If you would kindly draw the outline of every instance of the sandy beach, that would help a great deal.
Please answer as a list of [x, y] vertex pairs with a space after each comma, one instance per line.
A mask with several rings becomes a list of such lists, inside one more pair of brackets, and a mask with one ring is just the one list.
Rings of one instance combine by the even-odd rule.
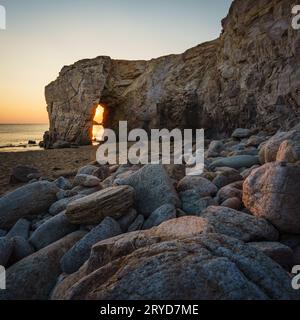
[[95, 161], [95, 157], [97, 146], [84, 146], [79, 148], [73, 149], [42, 150], [38, 151], [14, 152], [0, 152], [0, 195], [2, 195], [22, 185], [23, 184], [11, 185], [9, 184], [9, 180], [11, 169], [19, 165], [25, 165], [37, 168], [41, 173], [43, 177], [54, 179], [62, 175], [70, 175], [71, 177], [74, 171], [74, 175], [79, 167], [89, 163]]

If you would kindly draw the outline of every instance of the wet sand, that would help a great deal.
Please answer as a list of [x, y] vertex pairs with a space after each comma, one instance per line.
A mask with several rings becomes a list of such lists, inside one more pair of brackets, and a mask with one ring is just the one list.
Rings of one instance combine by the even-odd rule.
[[95, 161], [97, 146], [85, 146], [80, 148], [72, 149], [42, 150], [35, 151], [17, 152], [0, 152], [0, 195], [2, 195], [22, 185], [23, 184], [11, 185], [9, 184], [10, 170], [18, 165], [25, 165], [37, 168], [41, 173], [43, 177], [54, 179], [62, 175], [75, 175], [75, 174], [79, 167]]

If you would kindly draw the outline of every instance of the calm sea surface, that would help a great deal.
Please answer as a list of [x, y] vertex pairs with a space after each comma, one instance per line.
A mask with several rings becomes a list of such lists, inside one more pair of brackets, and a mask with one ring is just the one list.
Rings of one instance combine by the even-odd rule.
[[24, 151], [41, 149], [37, 146], [28, 145], [28, 141], [32, 140], [37, 142], [37, 145], [43, 138], [43, 133], [49, 129], [49, 124], [0, 124], [0, 152], [15, 151]]

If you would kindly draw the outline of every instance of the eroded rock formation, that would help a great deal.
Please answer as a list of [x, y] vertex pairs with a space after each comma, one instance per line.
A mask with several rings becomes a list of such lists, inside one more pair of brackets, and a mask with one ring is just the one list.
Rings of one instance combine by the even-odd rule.
[[71, 66], [64, 67], [56, 80], [46, 87], [46, 99], [50, 122], [50, 133], [46, 136], [50, 145], [59, 140], [86, 145], [91, 142], [93, 119], [96, 107], [100, 103], [105, 105], [104, 126], [116, 129], [119, 120], [128, 120], [129, 128], [138, 127], [148, 129], [156, 127], [175, 128], [205, 128], [208, 134], [229, 133], [237, 127], [258, 128], [274, 131], [281, 127], [290, 128], [300, 117], [300, 96], [299, 92], [300, 82], [300, 32], [291, 28], [291, 9], [294, 4], [294, 0], [234, 0], [227, 17], [222, 21], [223, 31], [218, 39], [202, 44], [179, 55], [171, 55], [148, 61], [131, 61], [113, 60], [109, 57], [98, 57], [94, 59], [80, 61]]

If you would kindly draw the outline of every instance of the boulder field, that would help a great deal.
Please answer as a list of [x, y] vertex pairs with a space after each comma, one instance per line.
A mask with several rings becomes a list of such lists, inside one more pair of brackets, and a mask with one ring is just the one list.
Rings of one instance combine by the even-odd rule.
[[[292, 288], [292, 267], [299, 263], [300, 241], [300, 204], [299, 200], [300, 162], [297, 152], [299, 126], [271, 137], [265, 132], [248, 131], [240, 129], [229, 138], [206, 141], [205, 164], [204, 172], [198, 176], [185, 176], [185, 165], [101, 165], [96, 162], [79, 169], [73, 180], [63, 176], [55, 180], [40, 180], [31, 182], [0, 198], [0, 264], [7, 268], [7, 290], [0, 292], [0, 299], [167, 299], [259, 299], [300, 299], [300, 293]], [[241, 150], [245, 152], [253, 150], [266, 156], [262, 160], [246, 161], [238, 156]], [[294, 155], [278, 162], [276, 153], [283, 154], [287, 141], [291, 141], [287, 153]], [[279, 136], [288, 138], [278, 143], [269, 148]]]

